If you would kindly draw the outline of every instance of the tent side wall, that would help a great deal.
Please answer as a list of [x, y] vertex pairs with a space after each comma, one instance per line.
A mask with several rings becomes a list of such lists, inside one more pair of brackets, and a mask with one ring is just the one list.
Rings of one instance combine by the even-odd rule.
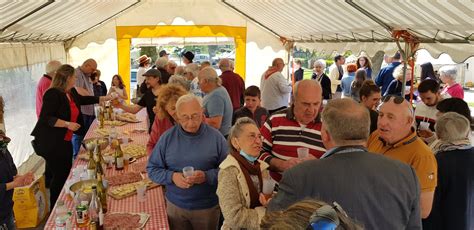
[[58, 60], [63, 63], [67, 62], [65, 49], [63, 43], [0, 43], [0, 57], [2, 61], [0, 63], [0, 95], [4, 98], [5, 104], [5, 126], [7, 134], [12, 140], [8, 147], [12, 155], [17, 166], [26, 161], [33, 152], [30, 142], [32, 138], [30, 134], [37, 120], [35, 107], [36, 87], [39, 80], [45, 72], [45, 68], [48, 61], [53, 60]]

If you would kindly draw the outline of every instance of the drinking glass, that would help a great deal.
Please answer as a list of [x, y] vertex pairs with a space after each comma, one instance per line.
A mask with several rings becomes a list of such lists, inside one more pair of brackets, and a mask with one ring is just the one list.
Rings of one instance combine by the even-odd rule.
[[309, 156], [309, 150], [308, 148], [300, 147], [301, 148], [297, 148], [297, 152], [298, 156], [299, 159], [303, 159]]
[[194, 175], [194, 168], [191, 166], [187, 166], [185, 167], [184, 167], [182, 171], [183, 171], [183, 176], [186, 178]]

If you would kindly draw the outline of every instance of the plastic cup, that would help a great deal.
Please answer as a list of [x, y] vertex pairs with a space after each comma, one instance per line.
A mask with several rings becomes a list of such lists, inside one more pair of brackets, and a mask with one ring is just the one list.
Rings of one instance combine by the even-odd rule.
[[191, 166], [187, 166], [185, 167], [184, 167], [182, 171], [183, 171], [183, 176], [186, 178], [194, 175], [194, 168]]
[[424, 121], [420, 122], [419, 126], [419, 130], [430, 130], [429, 125], [430, 127], [430, 123], [429, 122], [425, 122]]
[[297, 152], [298, 156], [299, 159], [303, 159], [309, 156], [309, 150], [310, 149], [306, 148], [300, 147], [302, 148], [297, 148]]
[[124, 145], [128, 145], [129, 140], [128, 136], [124, 136], [120, 139], [122, 140], [122, 144]]
[[275, 181], [273, 179], [269, 178], [263, 178], [263, 180], [262, 184], [263, 184], [262, 188], [262, 192], [266, 197], [269, 196], [270, 196], [270, 198], [273, 193], [275, 185]]
[[146, 201], [146, 195], [147, 185], [145, 183], [141, 183], [137, 185], [136, 184], [137, 195], [137, 199], [139, 202], [143, 202]]

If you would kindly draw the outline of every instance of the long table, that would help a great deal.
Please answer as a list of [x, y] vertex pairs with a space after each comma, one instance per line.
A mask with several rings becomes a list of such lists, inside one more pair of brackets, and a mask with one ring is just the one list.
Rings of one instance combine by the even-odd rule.
[[[150, 217], [144, 229], [169, 229], [166, 210], [166, 206], [162, 187], [158, 185], [158, 187], [148, 190], [146, 194], [147, 202], [139, 202], [137, 199], [137, 195], [131, 196], [120, 200], [116, 200], [109, 196], [107, 197], [108, 205], [108, 213], [118, 212], [137, 213], [146, 213], [150, 215]], [[149, 136], [147, 132], [139, 133], [132, 133], [133, 130], [140, 129], [147, 130], [147, 118], [146, 112], [144, 109], [137, 114], [137, 118], [142, 121], [139, 123], [130, 123], [123, 126], [115, 126], [119, 134], [120, 134], [126, 131], [132, 139], [130, 143], [146, 145]], [[73, 212], [74, 208], [74, 203], [70, 196], [66, 194], [64, 188], [63, 189], [57, 201], [63, 200], [68, 210]], [[45, 226], [45, 229], [55, 229], [55, 224], [56, 214], [55, 216], [56, 207], [54, 207]], [[85, 137], [86, 138], [99, 137], [94, 131], [99, 127], [96, 119], [91, 126]], [[128, 170], [132, 170], [131, 164], [128, 169], [121, 172], [115, 171], [113, 168], [105, 170], [105, 175], [109, 176], [118, 174]], [[73, 168], [74, 168], [80, 165], [86, 165], [87, 161], [77, 158], [73, 164]], [[139, 162], [147, 161], [149, 157], [142, 157], [136, 161]], [[74, 214], [72, 220], [73, 229], [77, 229], [75, 222]], [[81, 146], [81, 152], [86, 151]], [[70, 179], [72, 176], [72, 169], [69, 177]], [[110, 126], [105, 126], [106, 128]]]

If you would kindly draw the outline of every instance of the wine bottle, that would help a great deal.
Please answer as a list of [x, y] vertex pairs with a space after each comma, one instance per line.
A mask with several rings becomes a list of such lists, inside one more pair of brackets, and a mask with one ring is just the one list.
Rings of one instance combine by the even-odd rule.
[[90, 150], [89, 153], [89, 160], [87, 166], [87, 170], [88, 178], [91, 179], [95, 179], [96, 171], [96, 164], [94, 159], [94, 155], [92, 150]]
[[120, 144], [117, 139], [113, 141], [116, 142], [115, 156], [115, 169], [118, 170], [123, 170], [124, 168], [124, 158], [123, 153], [121, 149]]
[[99, 174], [97, 180], [98, 180], [97, 189], [97, 195], [99, 198], [101, 205], [103, 214], [107, 212], [107, 192], [105, 186], [104, 188], [103, 179], [103, 175]]

